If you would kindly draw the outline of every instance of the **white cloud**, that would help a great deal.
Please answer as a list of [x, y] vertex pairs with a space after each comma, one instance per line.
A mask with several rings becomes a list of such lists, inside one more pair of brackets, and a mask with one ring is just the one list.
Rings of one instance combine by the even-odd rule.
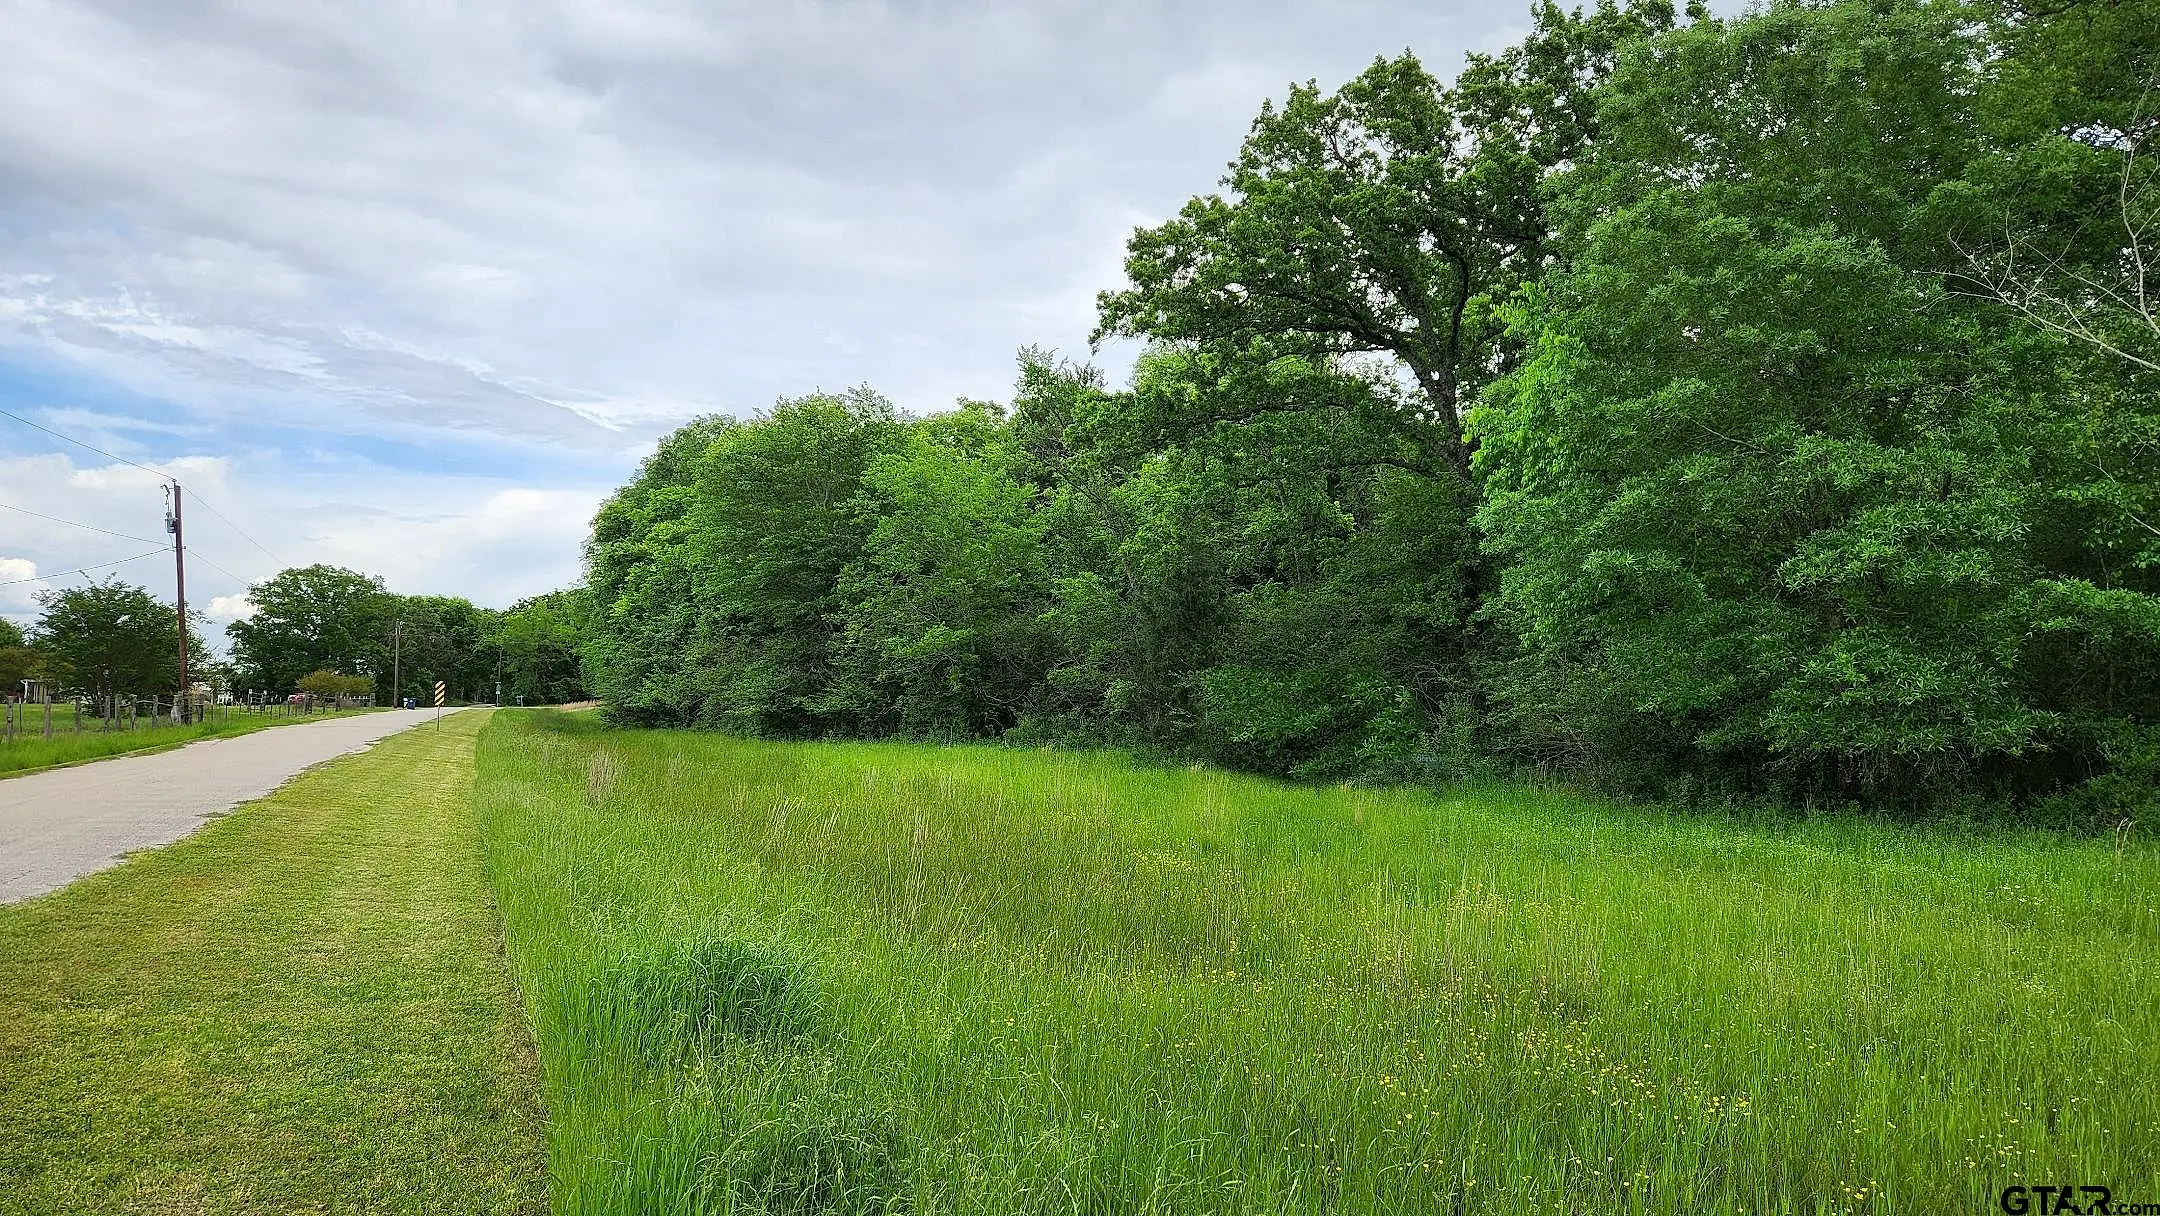
[[16, 333], [144, 364], [144, 379], [303, 391], [397, 426], [477, 425], [594, 443], [587, 418], [674, 419], [705, 408], [755, 409], [776, 394], [869, 379], [909, 405], [937, 407], [956, 375], [979, 397], [1008, 388], [1012, 350], [1031, 341], [1077, 348], [1126, 226], [1211, 186], [1260, 100], [1307, 76], [1339, 81], [1378, 54], [1416, 44], [1443, 72], [1526, 7], [1518, 2], [1108, 3], [901, 6], [845, 0], [790, 5], [550, 2], [446, 6], [403, 0], [359, 7], [19, 1], [0, 16], [0, 153], [19, 203], [0, 243], [0, 298]]
[[[460, 595], [495, 608], [578, 580], [580, 547], [601, 492], [512, 486], [490, 478], [426, 476], [384, 468], [307, 475], [266, 463], [265, 476], [238, 475], [229, 460], [198, 456], [158, 466], [182, 476], [190, 496], [185, 510], [190, 604], [220, 626], [252, 612], [245, 589], [288, 565], [324, 562], [382, 575], [392, 591]], [[0, 613], [25, 621], [36, 615], [35, 590], [109, 577], [143, 586], [168, 601], [173, 593], [173, 565], [162, 537], [164, 502], [157, 475], [125, 466], [77, 466], [63, 456], [0, 459], [0, 551], [0, 572], [20, 567], [23, 577], [139, 558], [84, 574], [0, 588]]]
[[36, 606], [34, 597], [41, 584], [34, 581], [39, 573], [37, 563], [31, 559], [16, 557], [0, 557], [0, 615], [17, 620], [18, 624], [24, 624]]
[[[1041, 0], [1025, 4], [635, 0], [390, 0], [357, 6], [115, 0], [8, 0], [0, 5], [0, 395], [13, 369], [33, 366], [160, 406], [158, 417], [47, 392], [34, 401], [48, 424], [182, 478], [292, 561], [330, 560], [385, 574], [393, 586], [503, 602], [571, 579], [596, 487], [620, 478], [660, 431], [700, 412], [750, 413], [781, 395], [869, 382], [911, 410], [1010, 393], [1015, 349], [1037, 344], [1084, 355], [1097, 290], [1117, 285], [1125, 235], [1215, 184], [1261, 100], [1309, 77], [1331, 84], [1409, 45], [1442, 73], [1522, 17], [1526, 0]], [[8, 462], [0, 496], [132, 535], [158, 536], [156, 477], [121, 465]], [[133, 544], [56, 527], [23, 552], [53, 570]], [[205, 558], [256, 579], [269, 559], [205, 522]], [[0, 454], [52, 448], [0, 421]], [[24, 537], [19, 520], [0, 519], [0, 544]], [[210, 585], [202, 602], [226, 603], [237, 590]]]
[[361, 508], [358, 504], [338, 503], [308, 509], [318, 522], [308, 538], [311, 552], [324, 561], [384, 575], [390, 588], [406, 593], [457, 594], [496, 608], [576, 581], [577, 553], [602, 495], [592, 492], [514, 488], [493, 489], [475, 483], [451, 503], [447, 513], [440, 492], [430, 495], [424, 513], [407, 507]]

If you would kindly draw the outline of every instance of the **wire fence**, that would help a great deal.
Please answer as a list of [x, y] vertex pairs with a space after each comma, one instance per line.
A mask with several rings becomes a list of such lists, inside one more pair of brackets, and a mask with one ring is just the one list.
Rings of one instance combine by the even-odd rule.
[[216, 704], [198, 698], [189, 708], [189, 721], [183, 724], [174, 712], [175, 697], [113, 695], [102, 698], [76, 699], [51, 702], [10, 698], [0, 708], [0, 745], [91, 734], [187, 728], [196, 729], [247, 719], [285, 719], [324, 715], [360, 706], [350, 699], [270, 700]]

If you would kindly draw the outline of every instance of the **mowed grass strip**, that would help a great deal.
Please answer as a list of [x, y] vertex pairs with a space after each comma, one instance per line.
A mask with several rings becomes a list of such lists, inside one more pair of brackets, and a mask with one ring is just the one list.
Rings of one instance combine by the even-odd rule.
[[471, 809], [474, 737], [487, 715], [470, 711], [389, 737], [366, 752], [327, 764], [173, 845], [24, 904], [0, 908], [0, 1213], [233, 1212], [524, 1212], [544, 1210], [544, 1155], [537, 1069], [504, 964]]
[[1433, 794], [1299, 788], [1213, 772], [1137, 768], [1108, 756], [861, 744], [784, 745], [676, 732], [608, 732], [586, 717], [501, 713], [481, 739], [478, 797], [515, 965], [532, 1002], [549, 1095], [551, 1168], [558, 1212], [1344, 1212], [1982, 1212], [2012, 1183], [2112, 1185], [2118, 1198], [2160, 1197], [2160, 865], [2151, 848], [2042, 837], [1987, 838], [1842, 820], [1749, 826], [1509, 788]]

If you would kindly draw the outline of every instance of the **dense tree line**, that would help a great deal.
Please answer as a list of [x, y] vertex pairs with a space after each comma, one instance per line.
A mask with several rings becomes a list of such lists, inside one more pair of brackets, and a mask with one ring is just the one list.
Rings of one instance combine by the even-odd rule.
[[2146, 276], [2159, 266], [2160, 6], [2151, 1], [1782, 3], [1730, 20], [1650, 2], [1569, 13], [1544, 3], [1526, 40], [1441, 82], [1409, 55], [1383, 60], [1332, 94], [1307, 85], [1262, 110], [1218, 193], [1130, 240], [1126, 286], [1101, 296], [1100, 332], [1147, 342], [1130, 386], [1113, 390], [1092, 368], [1025, 351], [1014, 400], [913, 419], [868, 390], [785, 401], [754, 420], [703, 419], [672, 435], [597, 516], [588, 549], [587, 677], [619, 719], [783, 736], [1009, 737], [1138, 743], [1286, 776], [1402, 778], [1544, 767], [1650, 795], [1749, 794], [1915, 809], [1979, 798], [2088, 822], [2149, 811], [2160, 783], [2160, 333]]
[[[291, 568], [250, 588], [253, 614], [226, 626], [232, 654], [221, 661], [204, 644], [200, 615], [190, 612], [190, 682], [281, 698], [298, 690], [392, 704], [400, 695], [428, 702], [439, 679], [456, 700], [489, 701], [499, 685], [506, 703], [559, 704], [585, 698], [580, 647], [587, 614], [585, 594], [578, 588], [529, 598], [505, 610], [485, 609], [459, 597], [409, 596], [389, 592], [380, 578], [330, 565]], [[41, 615], [29, 631], [0, 619], [0, 689], [15, 691], [22, 680], [46, 681], [57, 696], [173, 696], [178, 680], [176, 612], [141, 587], [109, 580], [40, 593]]]
[[399, 595], [386, 589], [381, 578], [334, 566], [315, 565], [286, 570], [250, 588], [251, 616], [228, 625], [236, 686], [281, 695], [299, 688], [311, 672], [370, 677], [377, 697], [387, 705], [404, 696], [429, 703], [435, 681], [444, 682], [448, 696], [461, 701], [491, 701], [499, 681], [506, 703], [556, 704], [584, 697], [578, 648], [584, 612], [582, 594], [574, 589], [531, 598], [499, 612], [457, 597]]

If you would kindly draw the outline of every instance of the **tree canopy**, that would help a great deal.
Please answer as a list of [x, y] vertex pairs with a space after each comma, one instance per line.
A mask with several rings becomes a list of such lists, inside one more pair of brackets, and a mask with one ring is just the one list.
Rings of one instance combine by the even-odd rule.
[[1656, 3], [1534, 8], [1527, 38], [1442, 80], [1411, 54], [1381, 59], [1333, 92], [1308, 83], [1261, 109], [1221, 185], [1128, 243], [1125, 284], [1101, 294], [1098, 332], [1147, 342], [1130, 384], [1026, 350], [1012, 401], [911, 418], [866, 389], [786, 401], [752, 420], [702, 419], [671, 436], [594, 521], [585, 666], [616, 718], [787, 736], [884, 735], [1121, 742], [1287, 775], [1395, 778], [1542, 769], [1654, 796], [1768, 796], [1909, 811], [1988, 802], [2066, 821], [2109, 824], [2149, 809], [2160, 783], [2160, 337], [2146, 284], [2160, 227], [2151, 137], [2160, 124], [2160, 12], [2153, 1], [1784, 0], [1730, 19]]
[[[60, 690], [100, 698], [113, 695], [172, 697], [178, 685], [178, 618], [175, 609], [150, 595], [146, 589], [112, 580], [39, 593], [41, 611], [31, 641], [41, 662], [37, 670]], [[208, 653], [191, 625], [188, 645], [191, 656]]]
[[379, 578], [339, 567], [320, 564], [286, 570], [248, 589], [253, 614], [226, 627], [242, 682], [252, 688], [281, 694], [296, 687], [301, 677], [318, 670], [374, 672], [379, 666], [387, 670], [388, 629], [394, 602]]
[[311, 672], [367, 678], [372, 693], [345, 692], [337, 695], [373, 695], [390, 704], [404, 696], [427, 702], [438, 679], [457, 700], [492, 700], [499, 680], [506, 698], [521, 696], [535, 704], [577, 700], [585, 694], [579, 650], [587, 599], [580, 589], [528, 599], [500, 612], [459, 597], [401, 595], [388, 590], [380, 577], [328, 565], [287, 569], [249, 589], [253, 615], [226, 626], [233, 650], [234, 678], [239, 688], [280, 696], [299, 690]]

